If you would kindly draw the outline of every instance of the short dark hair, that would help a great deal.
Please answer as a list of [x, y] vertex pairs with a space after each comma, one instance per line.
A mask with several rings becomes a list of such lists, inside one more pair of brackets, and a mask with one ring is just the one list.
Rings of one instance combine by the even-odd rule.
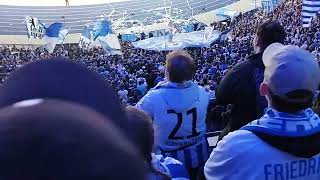
[[[133, 144], [130, 143], [117, 127], [113, 125], [112, 121], [95, 111], [84, 106], [77, 104], [55, 100], [30, 100], [35, 105], [27, 105], [27, 101], [11, 106], [4, 108], [0, 110], [0, 179], [12, 180], [16, 179], [49, 180], [57, 179], [62, 180], [68, 180], [72, 179], [83, 180], [118, 179], [116, 180], [133, 179], [143, 179], [145, 172], [144, 164], [137, 152]], [[123, 173], [123, 166], [130, 166], [126, 173]]]
[[152, 121], [150, 117], [144, 112], [134, 107], [130, 106], [127, 106], [125, 110], [128, 120], [128, 126], [129, 136], [132, 142], [137, 146], [141, 153], [141, 157], [142, 155], [146, 160], [151, 161], [151, 155], [154, 142], [154, 134], [153, 130]]
[[256, 34], [262, 42], [265, 48], [269, 46], [270, 44], [278, 42], [284, 44], [286, 36], [286, 33], [284, 27], [277, 21], [269, 21], [271, 20], [267, 21], [258, 26], [256, 30]]
[[171, 179], [169, 176], [153, 168], [152, 163], [152, 155], [151, 155], [153, 147], [154, 141], [154, 131], [152, 123], [152, 119], [146, 113], [141, 110], [137, 109], [136, 107], [128, 106], [125, 111], [128, 118], [129, 126], [128, 125], [129, 136], [130, 140], [135, 144], [140, 151], [141, 155], [147, 163], [149, 170], [156, 175], [156, 176], [161, 177], [162, 180], [167, 180]]
[[166, 58], [166, 67], [167, 71], [169, 74], [169, 80], [175, 83], [181, 83], [184, 81], [188, 80], [192, 80], [195, 73], [195, 71], [196, 67], [193, 59], [187, 52], [183, 51], [174, 51], [170, 53], [169, 53]]
[[271, 99], [272, 107], [277, 110], [281, 112], [291, 113], [295, 113], [304, 109], [312, 107], [312, 106], [314, 95], [311, 91], [305, 90], [298, 90], [292, 91], [286, 94], [285, 96], [289, 99], [305, 99], [305, 101], [303, 102], [291, 102], [279, 96], [274, 94], [273, 92], [269, 90], [269, 94]]

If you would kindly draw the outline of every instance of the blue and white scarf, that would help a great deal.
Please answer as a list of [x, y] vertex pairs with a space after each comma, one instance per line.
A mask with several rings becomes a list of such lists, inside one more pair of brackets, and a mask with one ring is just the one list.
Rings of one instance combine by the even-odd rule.
[[296, 137], [302, 137], [312, 135], [320, 132], [320, 118], [313, 110], [309, 108], [297, 113], [293, 114], [286, 113], [277, 111], [269, 107], [266, 111], [265, 115], [260, 118], [261, 119], [256, 120], [241, 128], [241, 130], [245, 130], [259, 132], [277, 136]]
[[186, 81], [182, 83], [175, 83], [168, 81], [164, 81], [160, 82], [152, 89], [155, 89], [153, 90], [162, 88], [167, 89], [183, 89], [188, 88], [194, 85], [197, 85], [194, 83], [190, 80], [191, 81]]

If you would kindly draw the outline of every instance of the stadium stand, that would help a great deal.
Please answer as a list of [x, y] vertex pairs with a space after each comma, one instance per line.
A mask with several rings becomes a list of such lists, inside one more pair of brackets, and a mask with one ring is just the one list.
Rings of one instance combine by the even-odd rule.
[[[103, 14], [110, 14], [114, 8], [117, 12], [110, 18], [114, 19], [122, 17], [124, 15], [128, 16], [128, 21], [133, 20], [138, 22], [143, 21], [147, 23], [143, 25], [148, 25], [154, 22], [157, 18], [152, 10], [162, 8], [169, 4], [172, 9], [182, 9], [181, 17], [188, 18], [192, 16], [192, 12], [190, 9], [189, 5], [192, 7], [193, 11], [193, 15], [195, 15], [203, 12], [204, 6], [207, 12], [227, 5], [237, 1], [238, 0], [189, 0], [189, 4], [184, 0], [173, 1], [172, 5], [168, 0], [166, 5], [166, 1], [160, 0], [153, 1], [137, 0], [132, 1], [128, 1], [94, 5], [76, 6], [63, 7], [59, 6], [55, 7], [23, 6], [9, 6], [0, 5], [0, 35], [26, 35], [24, 19], [25, 16], [34, 16], [42, 20], [42, 23], [47, 24], [51, 24], [55, 22], [64, 21], [66, 26], [68, 26], [71, 30], [70, 34], [77, 33], [82, 33], [83, 25], [87, 23], [95, 20]], [[147, 17], [151, 18], [149, 22], [144, 21]]]
[[[317, 16], [313, 17], [309, 27], [303, 27], [301, 19], [302, 5], [306, 6], [306, 0], [284, 0], [276, 7], [272, 7], [270, 13], [261, 7], [218, 22], [204, 24], [192, 22], [195, 30], [215, 30], [221, 33], [218, 39], [207, 47], [192, 47], [183, 49], [194, 61], [195, 67], [193, 76], [178, 77], [201, 86], [203, 94], [207, 99], [199, 109], [203, 112], [200, 119], [192, 109], [186, 112], [191, 118], [185, 121], [182, 117], [185, 109], [167, 111], [172, 117], [168, 119], [167, 126], [161, 130], [174, 131], [176, 135], [188, 144], [185, 132], [181, 132], [175, 127], [183, 125], [196, 134], [200, 130], [206, 152], [209, 143], [209, 150], [214, 149], [204, 168], [194, 169], [201, 161], [199, 154], [187, 152], [185, 147], [181, 147], [181, 153], [164, 153], [160, 161], [167, 156], [172, 156], [177, 159], [188, 169], [192, 179], [214, 179], [286, 179], [294, 178], [302, 180], [320, 179], [318, 161], [319, 147], [317, 122], [319, 118], [311, 109], [311, 101], [294, 110], [304, 112], [300, 114], [269, 102], [265, 116], [279, 115], [279, 119], [290, 117], [303, 116], [306, 123], [313, 127], [297, 124], [298, 129], [293, 135], [286, 131], [276, 134], [256, 131], [257, 122], [241, 127], [260, 117], [249, 119], [242, 119], [247, 122], [239, 126], [217, 143], [221, 130], [229, 125], [232, 120], [234, 103], [219, 104], [219, 89], [222, 80], [240, 64], [247, 62], [251, 55], [256, 53], [252, 43], [256, 34], [257, 27], [265, 22], [279, 22], [287, 33], [283, 44], [299, 46], [291, 51], [298, 54], [304, 48], [302, 61], [313, 55], [316, 60], [309, 58], [315, 64], [320, 62], [320, 20]], [[122, 55], [113, 55], [104, 47], [80, 48], [78, 43], [57, 44], [53, 52], [49, 53], [46, 47], [6, 45], [0, 46], [0, 108], [10, 109], [12, 104], [24, 100], [39, 98], [47, 100], [60, 100], [78, 104], [99, 113], [121, 137], [119, 141], [133, 141], [130, 137], [130, 126], [123, 110], [123, 106], [136, 106], [147, 111], [155, 124], [163, 118], [160, 114], [156, 120], [148, 110], [149, 107], [143, 108], [143, 100], [163, 85], [168, 91], [181, 90], [186, 83], [180, 81], [173, 86], [167, 86], [166, 81], [171, 79], [165, 57], [172, 51], [151, 51], [135, 48], [130, 42], [122, 41], [119, 33]], [[70, 34], [81, 34], [84, 24], [94, 21], [103, 13], [107, 14], [116, 9], [117, 13], [112, 16], [111, 23], [126, 13], [130, 16], [121, 27], [130, 28], [134, 21], [143, 21], [146, 25], [159, 18], [153, 11], [158, 8], [163, 8], [172, 1], [148, 1], [137, 0], [130, 2], [120, 2], [96, 5], [74, 6], [70, 0], [70, 7], [33, 7], [0, 5], [0, 35], [10, 37], [26, 35], [24, 16], [36, 16], [47, 25], [61, 21], [70, 28]], [[231, 4], [238, 0], [201, 0], [177, 0], [172, 2], [171, 9], [182, 9], [181, 14], [185, 18]], [[128, 153], [133, 162], [137, 163], [137, 175], [121, 172], [125, 180], [127, 174], [133, 179], [145, 179], [141, 175], [143, 169], [150, 172], [149, 158], [132, 156]], [[182, 107], [184, 100], [197, 97], [192, 95], [179, 98], [174, 92], [170, 98], [153, 102], [155, 107], [160, 108], [171, 105], [168, 100], [176, 99], [174, 103]], [[304, 66], [299, 66], [296, 72], [292, 73], [292, 79], [298, 80], [297, 75], [312, 72], [300, 70]], [[168, 139], [168, 134], [155, 134], [155, 145], [160, 138]], [[128, 143], [128, 150], [134, 152], [136, 144]], [[112, 151], [116, 154], [112, 160], [117, 161], [122, 152]], [[289, 88], [291, 77], [281, 85]], [[256, 83], [255, 93], [260, 93], [260, 83]], [[5, 134], [2, 134], [0, 142], [7, 143]], [[310, 84], [317, 83], [318, 73]], [[78, 159], [80, 163], [88, 165], [86, 160]], [[109, 168], [97, 164], [96, 169]], [[149, 38], [151, 33], [146, 32], [143, 38]], [[140, 161], [144, 161], [144, 166], [139, 170]], [[64, 63], [56, 66], [60, 61], [56, 59], [64, 59]], [[6, 119], [0, 119], [0, 124], [7, 123]], [[160, 32], [165, 40], [167, 32]], [[49, 114], [45, 117], [49, 119], [56, 116]], [[63, 127], [64, 117], [59, 116]], [[155, 132], [159, 131], [159, 126], [154, 126]], [[182, 70], [178, 67], [170, 73]], [[269, 95], [264, 87], [263, 95]], [[240, 74], [238, 79], [247, 78]], [[128, 162], [121, 165], [127, 168]], [[247, 112], [254, 113], [255, 108]], [[16, 162], [16, 158], [7, 161]], [[20, 167], [10, 166], [14, 170]], [[310, 123], [310, 116], [315, 120]], [[36, 125], [35, 130], [42, 129]], [[240, 100], [245, 104], [247, 99]], [[207, 158], [203, 157], [203, 165]], [[310, 98], [316, 89], [312, 90]], [[288, 103], [280, 101], [282, 105]], [[196, 124], [203, 124], [199, 128]], [[230, 154], [238, 157], [229, 157]], [[150, 180], [155, 178], [145, 177]], [[166, 173], [170, 171], [160, 171]]]

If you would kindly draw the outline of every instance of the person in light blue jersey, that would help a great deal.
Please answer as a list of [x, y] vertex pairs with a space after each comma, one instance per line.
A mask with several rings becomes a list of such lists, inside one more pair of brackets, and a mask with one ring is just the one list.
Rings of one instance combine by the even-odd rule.
[[198, 175], [198, 170], [202, 168], [208, 157], [208, 144], [205, 136], [207, 128], [205, 122], [208, 104], [209, 102], [209, 95], [204, 88], [199, 86], [192, 81], [194, 76], [196, 67], [194, 61], [189, 54], [183, 51], [174, 51], [168, 55], [166, 61], [166, 81], [158, 83], [155, 88], [151, 89], [137, 104], [136, 106], [146, 112], [152, 117], [155, 130], [155, 147], [157, 151], [166, 157], [172, 157], [179, 160], [185, 165], [189, 172], [191, 179], [193, 179]]
[[320, 83], [320, 69], [318, 64], [312, 54], [296, 46], [285, 46], [279, 43], [274, 43], [267, 47], [263, 54], [263, 62], [266, 68], [264, 74], [264, 80], [260, 86], [260, 92], [268, 101], [268, 107], [263, 116], [259, 119], [224, 137], [213, 151], [204, 168], [206, 178], [209, 180], [245, 179], [246, 180], [289, 180], [293, 179], [304, 180], [320, 180], [320, 118], [311, 108], [316, 91]]

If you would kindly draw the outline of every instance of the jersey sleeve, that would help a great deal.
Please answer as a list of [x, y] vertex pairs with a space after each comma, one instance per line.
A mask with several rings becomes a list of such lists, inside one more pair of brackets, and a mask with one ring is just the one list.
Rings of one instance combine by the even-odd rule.
[[152, 94], [150, 90], [136, 105], [136, 107], [142, 110], [148, 114], [153, 120], [154, 117], [154, 99]]

